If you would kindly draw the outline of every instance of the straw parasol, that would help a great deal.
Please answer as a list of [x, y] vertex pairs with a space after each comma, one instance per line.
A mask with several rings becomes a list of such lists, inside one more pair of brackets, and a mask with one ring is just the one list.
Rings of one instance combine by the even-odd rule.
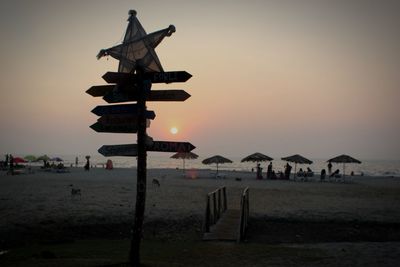
[[296, 154], [294, 155], [282, 158], [281, 159], [285, 161], [292, 162], [296, 163], [295, 164], [295, 169], [294, 174], [296, 177], [296, 172], [297, 164], [310, 164], [314, 163], [310, 160], [298, 154]]
[[256, 162], [267, 161], [271, 161], [274, 159], [270, 157], [261, 153], [257, 152], [256, 152], [242, 159], [241, 162]]
[[345, 164], [348, 163], [354, 163], [361, 164], [361, 161], [357, 160], [358, 159], [353, 158], [350, 156], [344, 154], [339, 156], [338, 156], [331, 159], [326, 162], [341, 163], [343, 163], [343, 177], [345, 177]]
[[217, 166], [217, 173], [216, 173], [218, 176], [218, 166], [219, 164], [228, 163], [232, 163], [232, 161], [231, 160], [226, 158], [219, 155], [216, 155], [209, 158], [203, 160], [202, 163], [207, 165], [210, 164], [214, 164], [214, 162]]
[[179, 159], [183, 159], [183, 171], [185, 171], [185, 160], [188, 159], [197, 159], [198, 157], [198, 155], [192, 152], [178, 152], [170, 157], [170, 158]]

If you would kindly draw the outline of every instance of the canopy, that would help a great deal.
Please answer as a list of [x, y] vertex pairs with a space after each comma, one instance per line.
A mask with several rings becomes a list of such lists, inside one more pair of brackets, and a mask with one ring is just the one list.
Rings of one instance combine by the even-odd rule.
[[14, 157], [13, 159], [13, 163], [26, 163], [27, 161], [20, 157]]
[[281, 159], [285, 161], [297, 163], [302, 164], [310, 164], [314, 163], [310, 160], [298, 154], [297, 154], [295, 155], [294, 155], [282, 158]]
[[175, 28], [172, 24], [167, 28], [154, 32], [150, 34], [146, 34], [145, 30], [139, 21], [136, 16], [136, 11], [132, 10], [129, 13], [128, 24], [124, 39], [122, 44], [106, 49], [102, 49], [97, 56], [98, 60], [102, 57], [110, 55], [119, 61], [119, 65], [118, 72], [132, 72], [139, 66], [144, 69], [145, 72], [162, 72], [163, 69], [154, 48], [167, 36], [171, 36], [174, 31], [175, 33]]
[[249, 161], [254, 162], [267, 161], [271, 161], [274, 159], [270, 157], [261, 153], [256, 152], [242, 159], [241, 162], [247, 162]]
[[214, 164], [214, 162], [217, 166], [217, 176], [218, 174], [218, 166], [219, 164], [228, 163], [232, 163], [232, 161], [231, 160], [226, 158], [219, 155], [216, 155], [209, 158], [203, 160], [202, 163], [205, 164]]
[[333, 158], [329, 160], [328, 161], [328, 162], [341, 163], [356, 163], [361, 164], [361, 161], [357, 160], [358, 159], [353, 158], [350, 156], [344, 154]]
[[339, 156], [338, 156], [331, 159], [326, 162], [341, 163], [343, 163], [343, 177], [345, 177], [345, 164], [348, 163], [354, 163], [361, 164], [361, 161], [357, 160], [358, 159], [353, 158], [350, 156], [344, 154]]
[[198, 155], [192, 152], [178, 152], [170, 157], [170, 158], [179, 159], [183, 159], [183, 171], [185, 171], [185, 160], [188, 159], [197, 159], [198, 157]]
[[24, 159], [30, 162], [37, 161], [37, 158], [33, 155], [28, 155], [24, 157]]

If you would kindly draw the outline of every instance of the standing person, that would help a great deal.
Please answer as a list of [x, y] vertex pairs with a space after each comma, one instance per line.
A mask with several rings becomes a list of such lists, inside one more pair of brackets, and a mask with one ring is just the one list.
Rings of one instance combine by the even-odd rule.
[[88, 171], [89, 171], [90, 167], [90, 160], [89, 162], [90, 156], [86, 156], [86, 159], [87, 161], [84, 167], [85, 170]]
[[326, 174], [326, 173], [325, 169], [322, 169], [320, 175], [320, 180], [321, 182], [325, 180]]
[[291, 164], [290, 166], [288, 162], [285, 167], [285, 179], [289, 180], [290, 178], [291, 168], [292, 170]]
[[260, 163], [257, 163], [257, 172], [256, 176], [257, 174], [257, 179], [262, 179], [262, 168], [260, 167]]
[[9, 156], [10, 155], [6, 154], [5, 159], [4, 167], [7, 168], [8, 166]]
[[10, 171], [13, 176], [14, 172], [14, 159], [12, 155], [10, 154], [9, 158], [10, 170]]
[[327, 166], [328, 168], [328, 175], [331, 175], [332, 171], [332, 165], [330, 161], [329, 161]]
[[78, 167], [78, 157], [76, 155], [75, 162], [75, 167]]
[[272, 162], [270, 162], [267, 168], [267, 179], [271, 179], [272, 173]]

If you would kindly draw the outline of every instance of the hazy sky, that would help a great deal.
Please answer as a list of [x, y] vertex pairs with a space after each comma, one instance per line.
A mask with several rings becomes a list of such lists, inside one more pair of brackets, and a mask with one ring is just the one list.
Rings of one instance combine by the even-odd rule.
[[[105, 84], [101, 77], [106, 71], [116, 71], [118, 62], [112, 58], [96, 60], [97, 51], [121, 43], [127, 24], [128, 11], [135, 8], [139, 19], [148, 33], [164, 28], [173, 23], [178, 31], [158, 45], [156, 51], [165, 70], [186, 70], [194, 76], [188, 82], [165, 85], [159, 84], [153, 85], [153, 89], [184, 89], [193, 96], [184, 102], [147, 103], [157, 116], [147, 131], [156, 140], [175, 140], [188, 141], [197, 146], [196, 153], [203, 157], [215, 154], [242, 156], [258, 151], [276, 158], [298, 153], [311, 158], [328, 158], [344, 153], [362, 159], [400, 159], [400, 109], [400, 30], [400, 1], [322, 1], [295, 0], [291, 1], [214, 1], [162, 1], [128, 1], [0, 0], [0, 126], [0, 153], [33, 154], [96, 154], [98, 148], [104, 144], [136, 143], [136, 135], [97, 133], [88, 127], [98, 118], [90, 112], [96, 105], [107, 104], [100, 98], [93, 98], [84, 92], [91, 86]], [[174, 126], [179, 129], [178, 135], [172, 135], [169, 130]]]

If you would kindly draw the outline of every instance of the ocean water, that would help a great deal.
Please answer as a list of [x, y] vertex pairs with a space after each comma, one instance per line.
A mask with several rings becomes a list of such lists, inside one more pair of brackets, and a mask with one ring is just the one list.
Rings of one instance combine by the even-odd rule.
[[[357, 175], [361, 174], [373, 176], [393, 176], [400, 177], [400, 160], [365, 160], [359, 159], [363, 162], [360, 164], [345, 164], [345, 170], [346, 174], [350, 174], [352, 170]], [[147, 164], [147, 168], [183, 168], [183, 159], [171, 159], [170, 157], [174, 153], [148, 153]], [[115, 168], [135, 168], [137, 164], [135, 157], [114, 157], [106, 158], [99, 154], [91, 155], [90, 162], [93, 167], [102, 167], [108, 159], [111, 159]], [[231, 164], [219, 164], [219, 170], [252, 171], [252, 168], [256, 168], [256, 163], [250, 162], [241, 163], [241, 157], [226, 156], [234, 162]], [[192, 160], [185, 160], [185, 168], [189, 169], [193, 168], [198, 169], [216, 169], [216, 164], [205, 165], [201, 162], [207, 157], [199, 157], [198, 159]], [[310, 167], [315, 173], [319, 173], [323, 169], [327, 170], [327, 159], [311, 159], [314, 164], [308, 165], [297, 164], [297, 169]], [[65, 166], [70, 166], [71, 164], [75, 165], [75, 157], [78, 156], [78, 166], [82, 166], [86, 163], [85, 155], [53, 155], [63, 158]], [[286, 162], [278, 159], [272, 161], [274, 171], [283, 171]], [[341, 174], [343, 171], [343, 164], [333, 164], [332, 170], [339, 169]], [[260, 162], [264, 173], [267, 167], [268, 162]], [[293, 167], [292, 171], [294, 171], [294, 164], [290, 163]]]

